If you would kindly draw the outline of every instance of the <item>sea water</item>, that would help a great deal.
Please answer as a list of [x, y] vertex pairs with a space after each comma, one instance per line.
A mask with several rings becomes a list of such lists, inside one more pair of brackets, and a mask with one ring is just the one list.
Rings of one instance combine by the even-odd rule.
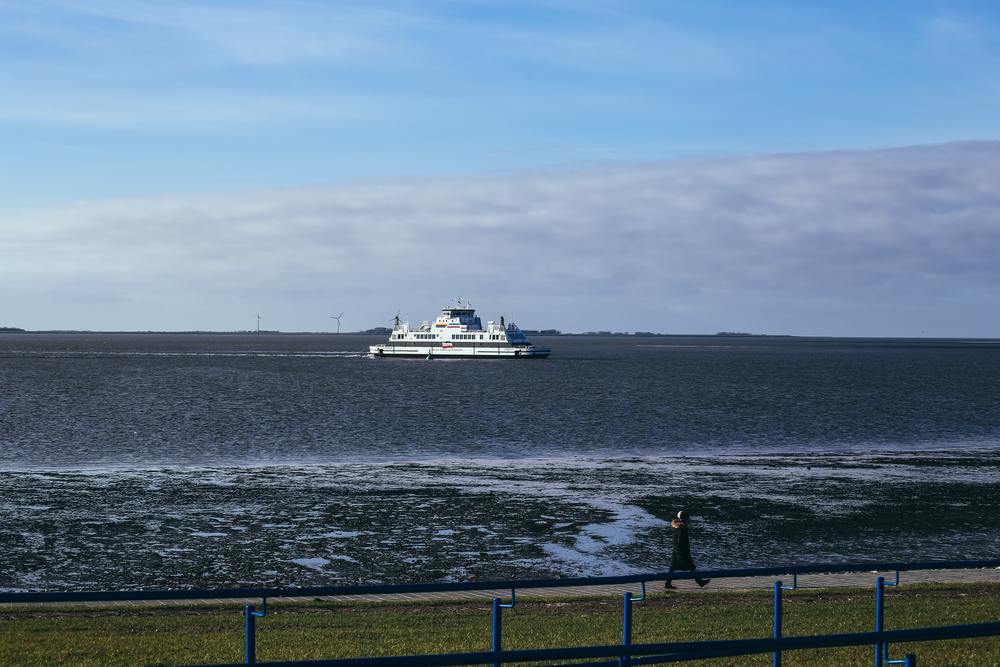
[[819, 339], [756, 337], [546, 337], [538, 340], [554, 350], [549, 360], [373, 360], [364, 353], [379, 337], [346, 335], [6, 334], [0, 345], [0, 589], [51, 589], [292, 585], [604, 575], [663, 569], [669, 554], [669, 518], [681, 508], [692, 514], [692, 548], [700, 567], [859, 559], [988, 558], [1000, 551], [1000, 345], [990, 341]]

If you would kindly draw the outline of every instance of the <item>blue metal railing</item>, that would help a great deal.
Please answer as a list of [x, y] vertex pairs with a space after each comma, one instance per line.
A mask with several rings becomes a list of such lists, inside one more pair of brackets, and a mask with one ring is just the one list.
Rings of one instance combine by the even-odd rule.
[[[781, 580], [776, 580], [774, 584], [773, 605], [773, 639], [779, 639], [782, 637], [782, 622], [783, 618], [782, 601], [782, 591], [787, 590], [798, 590], [797, 574], [793, 574], [793, 585], [790, 587], [785, 586]], [[781, 651], [773, 651], [772, 662], [773, 667], [781, 667]]]
[[[575, 664], [571, 667], [612, 667], [622, 658], [631, 659], [631, 665], [658, 664], [806, 649], [837, 648], [868, 645], [876, 643], [901, 643], [1000, 636], [1000, 622], [873, 632], [851, 633], [797, 637], [635, 644], [628, 646], [615, 645], [485, 652], [295, 661], [260, 663], [273, 667], [450, 667], [493, 663], [536, 662], [562, 667], [559, 661], [604, 658], [612, 660]], [[237, 667], [234, 663], [197, 666], [200, 667]], [[910, 655], [905, 664], [916, 666], [915, 656]]]
[[[511, 602], [506, 604], [502, 602], [501, 598], [493, 598], [492, 603], [492, 628], [491, 647], [493, 652], [500, 652], [502, 648], [502, 610], [506, 608], [509, 609], [514, 607], [516, 603], [516, 596], [515, 589], [511, 588]], [[501, 663], [495, 662], [492, 667], [501, 667]]]
[[[70, 592], [57, 591], [0, 593], [0, 603], [39, 603], [147, 600], [206, 600], [260, 598], [264, 601], [260, 612], [252, 605], [245, 605], [245, 664], [256, 663], [256, 619], [267, 615], [267, 598], [300, 597], [337, 597], [357, 595], [511, 589], [511, 602], [507, 604], [494, 597], [491, 652], [471, 655], [489, 657], [478, 662], [500, 667], [504, 661], [515, 662], [520, 659], [508, 657], [520, 652], [502, 652], [502, 609], [515, 607], [517, 589], [558, 588], [580, 586], [601, 586], [639, 583], [643, 589], [640, 597], [633, 597], [631, 592], [624, 592], [622, 645], [617, 647], [589, 647], [614, 650], [603, 657], [613, 656], [617, 660], [599, 664], [603, 667], [635, 667], [639, 665], [717, 656], [697, 652], [710, 649], [687, 648], [673, 652], [670, 656], [638, 657], [650, 654], [632, 651], [632, 604], [646, 599], [646, 582], [668, 579], [667, 571], [623, 576], [467, 582], [319, 587], [108, 591]], [[772, 652], [774, 667], [780, 667], [782, 649], [807, 648], [782, 637], [782, 590], [796, 590], [798, 574], [895, 571], [895, 583], [887, 584], [882, 576], [876, 578], [876, 610], [874, 633], [858, 633], [850, 637], [868, 636], [875, 649], [875, 666], [880, 667], [889, 664], [910, 664], [910, 659], [888, 660], [888, 644], [896, 634], [884, 632], [884, 585], [899, 585], [899, 572], [919, 570], [975, 569], [1000, 567], [1000, 559], [966, 561], [876, 562], [830, 563], [668, 573], [671, 579], [759, 577], [791, 574], [794, 584], [788, 588], [779, 580], [774, 583], [773, 635], [771, 639], [748, 640], [770, 648], [726, 655]], [[332, 665], [363, 664], [356, 661], [322, 661], [313, 663], [287, 663], [302, 665], [314, 664]], [[730, 647], [752, 645], [721, 642], [708, 642], [719, 650], [735, 650]], [[430, 662], [426, 661], [413, 664], [473, 664], [477, 662]], [[442, 659], [450, 656], [410, 656], [405, 659]], [[935, 629], [942, 632], [974, 626], [953, 626]], [[833, 638], [841, 635], [826, 635], [816, 638], [793, 638], [797, 640]], [[685, 651], [695, 651], [689, 657], [681, 658]], [[566, 655], [559, 658], [583, 657]]]

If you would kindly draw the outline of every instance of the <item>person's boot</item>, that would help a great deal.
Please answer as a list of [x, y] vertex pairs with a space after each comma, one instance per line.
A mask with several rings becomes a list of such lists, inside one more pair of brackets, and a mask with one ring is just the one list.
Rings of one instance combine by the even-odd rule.
[[709, 579], [696, 579], [696, 582], [699, 587], [703, 587], [707, 585], [711, 580]]

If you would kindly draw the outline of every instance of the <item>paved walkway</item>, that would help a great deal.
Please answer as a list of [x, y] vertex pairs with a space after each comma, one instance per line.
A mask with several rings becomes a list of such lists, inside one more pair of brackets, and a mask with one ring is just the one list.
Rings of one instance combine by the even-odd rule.
[[[960, 570], [932, 570], [900, 573], [900, 585], [908, 583], [961, 583], [1000, 582], [1000, 568], [994, 569]], [[611, 596], [620, 597], [626, 590], [638, 595], [641, 590], [639, 584], [627, 585], [556, 587], [517, 590], [518, 599], [595, 596]], [[382, 595], [343, 596], [335, 599], [343, 601], [459, 600], [489, 600], [496, 596], [508, 601], [511, 590], [502, 589], [493, 591], [475, 591]], [[895, 580], [895, 572], [847, 573], [804, 575], [798, 577], [798, 588], [863, 587], [873, 586], [877, 576], [884, 576], [890, 582]], [[768, 577], [714, 579], [705, 590], [728, 590], [737, 591], [760, 590], [772, 590], [776, 578]], [[674, 587], [679, 590], [700, 590], [693, 580], [674, 580]], [[647, 593], [663, 592], [662, 581], [647, 582]], [[780, 578], [788, 585], [792, 584], [792, 576]], [[292, 598], [301, 601], [311, 600], [316, 598]]]
[[[317, 600], [348, 602], [397, 602], [439, 600], [450, 601], [481, 601], [485, 604], [497, 596], [509, 601], [510, 589], [497, 590], [418, 593], [307, 597], [289, 597], [273, 599], [285, 602], [312, 602]], [[1000, 583], [1000, 568], [967, 570], [925, 570], [900, 573], [900, 584], [917, 583]], [[630, 591], [637, 595], [642, 591], [638, 584], [628, 585], [583, 586], [521, 589], [516, 592], [519, 600], [545, 598], [598, 596], [621, 597], [624, 591]], [[799, 575], [798, 582], [799, 589], [814, 589], [844, 587], [872, 587], [877, 576], [881, 575], [891, 582], [895, 580], [895, 571], [887, 572], [845, 573]], [[260, 603], [260, 598], [246, 599], [162, 600], [58, 603], [60, 607], [82, 606], [89, 607], [140, 608], [201, 605], [220, 605], [232, 607]], [[772, 590], [776, 576], [714, 579], [706, 590], [748, 591], [753, 590]], [[700, 590], [692, 580], [676, 580], [673, 585], [680, 590]], [[652, 581], [647, 584], [647, 593], [663, 592], [662, 581]], [[0, 608], [41, 606], [18, 603], [14, 604], [0, 604]], [[780, 577], [787, 586], [792, 584], [792, 576]]]

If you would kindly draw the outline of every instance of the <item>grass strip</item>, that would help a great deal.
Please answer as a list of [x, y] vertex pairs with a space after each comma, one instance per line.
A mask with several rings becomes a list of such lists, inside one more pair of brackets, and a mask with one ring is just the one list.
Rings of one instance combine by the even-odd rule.
[[[243, 619], [240, 607], [190, 606], [89, 606], [35, 607], [25, 605], [0, 609], [0, 665], [164, 665], [239, 662], [243, 659]], [[436, 601], [378, 603], [312, 602], [275, 602], [257, 625], [257, 653], [259, 661], [415, 654], [489, 650], [490, 614], [489, 601], [459, 603]], [[681, 590], [654, 594], [634, 607], [634, 643], [766, 637], [771, 635], [772, 598], [769, 592]], [[622, 598], [520, 599], [514, 609], [504, 611], [504, 649], [610, 644], [621, 643]], [[992, 584], [910, 585], [886, 590], [886, 629], [1000, 621], [1000, 585]], [[869, 631], [873, 628], [874, 597], [871, 589], [808, 589], [785, 592], [783, 622], [785, 636]], [[890, 648], [894, 658], [915, 651], [921, 665], [1000, 665], [1000, 638], [930, 642]], [[785, 653], [784, 665], [871, 665], [872, 647], [847, 649], [808, 650]], [[693, 665], [770, 665], [770, 656], [753, 656], [686, 663]]]

